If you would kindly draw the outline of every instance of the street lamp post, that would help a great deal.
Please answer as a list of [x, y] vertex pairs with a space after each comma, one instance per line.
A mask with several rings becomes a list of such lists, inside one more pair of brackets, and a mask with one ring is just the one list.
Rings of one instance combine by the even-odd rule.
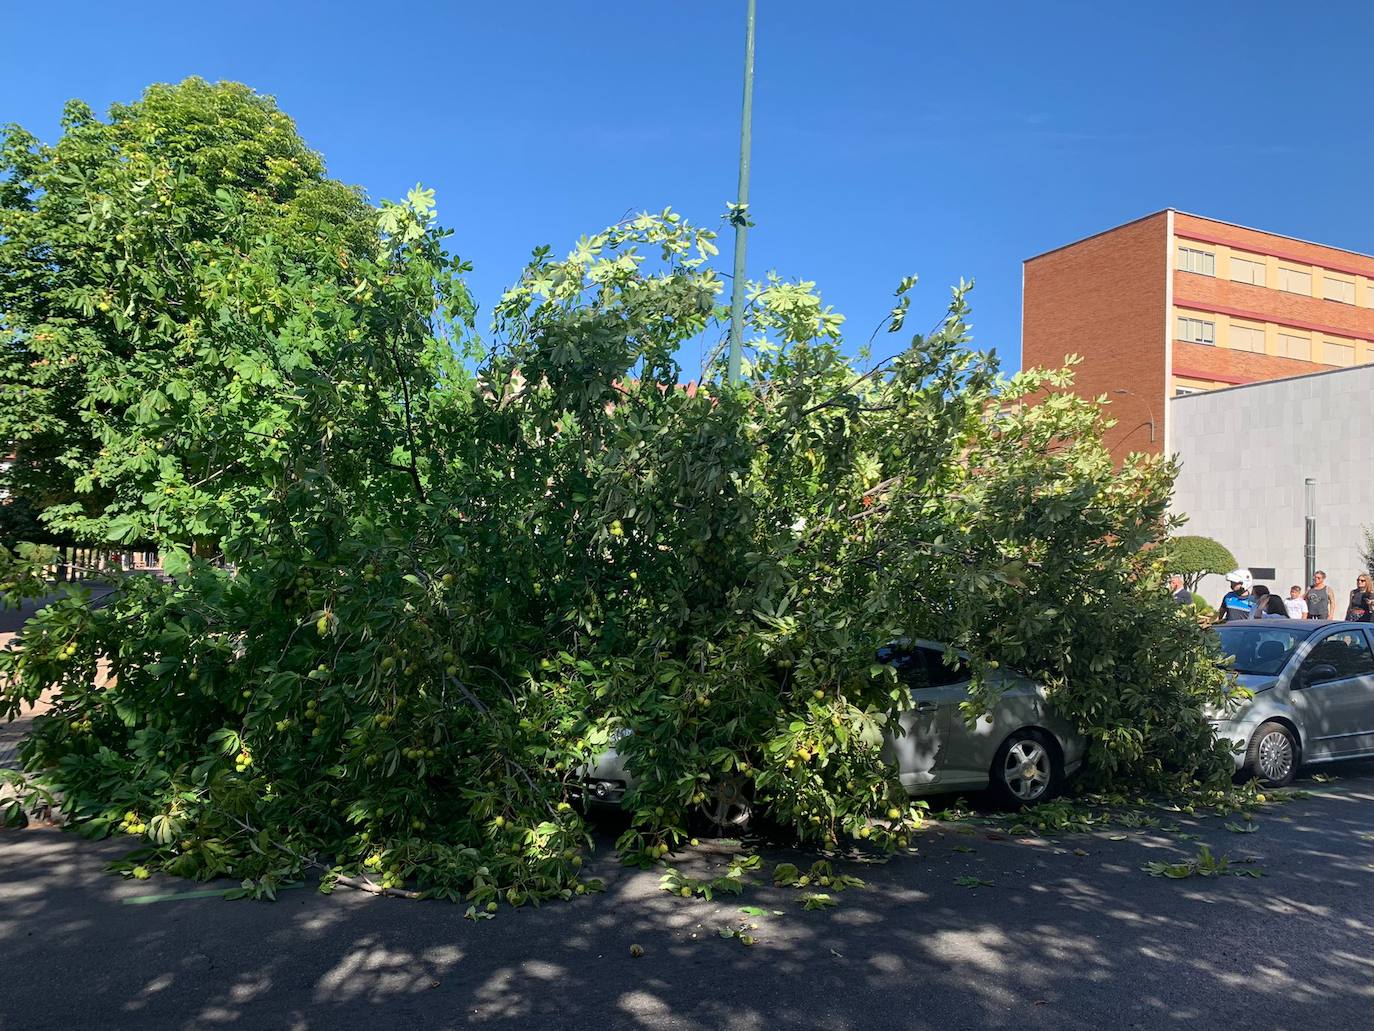
[[735, 230], [735, 239], [730, 330], [728, 356], [728, 382], [733, 385], [740, 381], [746, 257], [746, 241], [748, 225], [748, 209], [755, 40], [755, 14], [756, 0], [748, 0], [739, 171], [737, 201], [731, 217]]
[[1149, 416], [1150, 440], [1152, 444], [1156, 442], [1156, 425], [1153, 408], [1147, 400], [1130, 390], [1123, 388], [1116, 388], [1113, 393], [1120, 395], [1125, 395], [1134, 396], [1141, 400], [1145, 407]]
[[1316, 479], [1307, 477], [1304, 484], [1305, 522], [1304, 570], [1304, 584], [1309, 587], [1313, 584], [1316, 567]]

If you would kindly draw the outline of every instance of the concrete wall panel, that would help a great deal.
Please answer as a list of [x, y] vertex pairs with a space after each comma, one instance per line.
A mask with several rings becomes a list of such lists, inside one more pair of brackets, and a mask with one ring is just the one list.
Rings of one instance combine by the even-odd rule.
[[[1189, 519], [1182, 532], [1213, 537], [1228, 547], [1243, 566], [1275, 566], [1276, 582], [1267, 585], [1286, 595], [1289, 585], [1304, 582], [1304, 480], [1316, 479], [1317, 567], [1326, 570], [1343, 615], [1345, 600], [1360, 569], [1359, 553], [1365, 526], [1374, 527], [1374, 366], [1363, 366], [1291, 379], [1251, 384], [1171, 399], [1168, 403], [1173, 445], [1181, 464], [1172, 508]], [[1201, 593], [1215, 603], [1227, 588], [1217, 576], [1203, 582]]]

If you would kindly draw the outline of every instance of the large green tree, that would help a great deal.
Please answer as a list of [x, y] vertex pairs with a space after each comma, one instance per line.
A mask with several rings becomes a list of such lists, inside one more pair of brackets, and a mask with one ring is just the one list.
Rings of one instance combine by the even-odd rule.
[[326, 177], [323, 165], [272, 101], [240, 85], [191, 79], [176, 86], [153, 86], [134, 104], [114, 106], [104, 121], [79, 101], [67, 105], [61, 139], [46, 146], [17, 126], [9, 126], [0, 145], [0, 447], [13, 456], [0, 487], [38, 511], [54, 532], [93, 542], [151, 537], [213, 540], [259, 490], [262, 479], [254, 454], [265, 450], [258, 383], [281, 375], [306, 341], [287, 322], [313, 319], [330, 292], [347, 293], [358, 283], [356, 265], [375, 256], [374, 214], [356, 191]]

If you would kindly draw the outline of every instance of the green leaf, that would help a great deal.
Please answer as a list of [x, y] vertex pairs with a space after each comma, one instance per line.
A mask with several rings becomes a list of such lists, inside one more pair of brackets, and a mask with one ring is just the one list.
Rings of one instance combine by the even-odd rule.
[[165, 573], [172, 576], [184, 575], [190, 569], [190, 555], [183, 549], [174, 547], [162, 553], [162, 568]]

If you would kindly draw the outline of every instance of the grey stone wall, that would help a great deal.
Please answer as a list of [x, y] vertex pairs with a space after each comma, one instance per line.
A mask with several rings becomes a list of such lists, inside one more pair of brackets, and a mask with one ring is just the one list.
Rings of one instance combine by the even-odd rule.
[[[1172, 508], [1189, 519], [1182, 532], [1212, 537], [1226, 545], [1243, 566], [1274, 567], [1277, 575], [1267, 585], [1286, 596], [1289, 585], [1304, 583], [1304, 480], [1316, 479], [1317, 568], [1326, 570], [1341, 614], [1360, 567], [1359, 555], [1364, 526], [1374, 526], [1374, 366], [1365, 366], [1191, 395], [1168, 400], [1169, 446], [1182, 463]], [[1227, 588], [1219, 577], [1207, 577], [1199, 589], [1210, 601], [1218, 601]]]

